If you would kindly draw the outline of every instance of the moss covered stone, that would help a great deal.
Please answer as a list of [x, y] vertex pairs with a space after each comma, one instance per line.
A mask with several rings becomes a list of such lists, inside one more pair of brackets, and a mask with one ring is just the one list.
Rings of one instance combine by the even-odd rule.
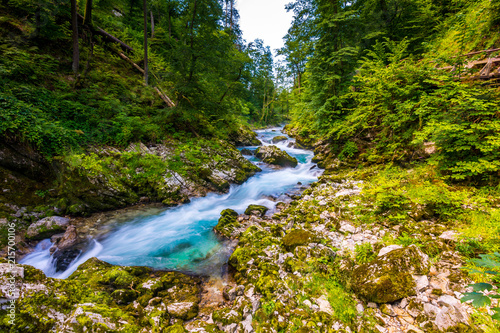
[[30, 225], [27, 231], [26, 236], [28, 239], [39, 240], [50, 237], [55, 234], [60, 233], [69, 225], [69, 219], [64, 217], [56, 216], [50, 216], [42, 219]]
[[415, 244], [401, 249], [394, 250], [382, 256], [371, 262], [356, 267], [353, 272], [352, 283], [352, 287], [357, 294], [369, 301], [380, 303], [385, 303], [392, 302], [405, 297], [416, 295], [416, 284], [411, 274], [423, 275], [428, 273], [429, 269], [428, 258]]
[[288, 233], [284, 236], [282, 241], [284, 246], [287, 251], [293, 251], [296, 247], [308, 244], [317, 240], [314, 234], [306, 230], [300, 229], [294, 229]]
[[274, 138], [273, 136], [272, 143], [274, 143], [274, 144], [282, 141], [286, 141], [288, 138], [285, 136], [275, 136]]
[[192, 302], [180, 302], [176, 303], [172, 303], [167, 305], [167, 308], [168, 312], [172, 317], [184, 320], [189, 320], [197, 316], [199, 308], [198, 303]]
[[165, 333], [183, 333], [188, 332], [183, 326], [179, 324], [175, 324], [175, 325], [168, 327], [162, 331]]
[[275, 146], [271, 145], [269, 146], [263, 146], [256, 150], [255, 156], [260, 159], [265, 163], [278, 166], [285, 167], [293, 167], [297, 166], [298, 162], [296, 158], [289, 155], [289, 154]]
[[[16, 324], [11, 327], [0, 321], [0, 331], [31, 332], [82, 332], [86, 331], [105, 332], [113, 331], [136, 332], [144, 331], [151, 332], [164, 332], [172, 316], [176, 320], [190, 320], [198, 314], [198, 305], [200, 301], [200, 279], [177, 272], [154, 271], [146, 267], [127, 267], [115, 266], [92, 257], [77, 269], [69, 278], [64, 280], [49, 278], [40, 271], [27, 265], [22, 265], [24, 273], [21, 296], [16, 302]], [[5, 317], [6, 310], [0, 309], [0, 315]], [[0, 275], [0, 284], [5, 282]], [[185, 332], [181, 325], [179, 332]]]
[[250, 205], [246, 208], [245, 213], [247, 215], [253, 215], [262, 216], [270, 209], [266, 207], [261, 205]]
[[235, 228], [239, 226], [239, 224], [237, 221], [238, 213], [231, 209], [226, 209], [221, 212], [221, 216], [218, 221], [218, 224], [214, 227], [214, 231], [219, 234], [225, 237], [230, 238]]
[[128, 289], [117, 289], [111, 293], [111, 297], [113, 298], [116, 303], [121, 305], [128, 304], [134, 301], [137, 297], [139, 293], [137, 291]]
[[229, 308], [222, 308], [224, 309], [217, 310], [213, 312], [212, 317], [214, 321], [222, 323], [223, 325], [227, 325], [235, 323], [239, 323], [243, 318], [242, 317], [242, 313], [233, 309]]

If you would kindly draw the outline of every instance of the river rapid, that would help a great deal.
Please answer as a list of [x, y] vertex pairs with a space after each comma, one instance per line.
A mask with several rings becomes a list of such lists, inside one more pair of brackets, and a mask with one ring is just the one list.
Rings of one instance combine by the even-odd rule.
[[[213, 231], [222, 210], [230, 208], [241, 214], [249, 204], [265, 205], [272, 213], [277, 202], [291, 200], [287, 194], [299, 191], [302, 187], [317, 180], [322, 171], [311, 162], [313, 155], [311, 151], [291, 147], [294, 140], [290, 139], [274, 144], [298, 159], [299, 163], [295, 168], [274, 169], [264, 164], [252, 156], [245, 156], [263, 170], [241, 185], [231, 185], [229, 192], [225, 194], [212, 193], [204, 197], [192, 199], [191, 202], [177, 207], [159, 210], [156, 208], [116, 224], [106, 233], [92, 240], [89, 245], [69, 266], [65, 272], [56, 272], [49, 249], [52, 245], [50, 239], [42, 240], [33, 251], [19, 263], [31, 265], [44, 271], [47, 276], [58, 278], [66, 278], [77, 269], [79, 265], [93, 256], [112, 264], [128, 266], [147, 266], [158, 269], [174, 270], [201, 275], [222, 276], [232, 249], [228, 242], [219, 239]], [[273, 137], [280, 135], [281, 127], [255, 131], [264, 145], [270, 145]], [[259, 147], [244, 147], [253, 151]]]

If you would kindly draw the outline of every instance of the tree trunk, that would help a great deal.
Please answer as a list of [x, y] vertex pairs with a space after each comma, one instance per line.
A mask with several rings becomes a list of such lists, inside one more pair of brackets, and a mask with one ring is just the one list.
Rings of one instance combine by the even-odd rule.
[[195, 65], [196, 63], [197, 57], [194, 52], [194, 27], [196, 15], [197, 7], [197, 0], [195, 0], [194, 3], [193, 13], [191, 22], [190, 33], [191, 37], [190, 42], [190, 47], [192, 55], [190, 72], [188, 80], [188, 82], [191, 82], [193, 78]]
[[147, 40], [147, 5], [146, 0], [143, 0], [143, 4], [144, 22], [144, 76], [145, 84], [148, 85], [148, 54], [147, 47], [148, 49]]
[[150, 11], [151, 21], [151, 38], [154, 38], [154, 32], [155, 28], [154, 19], [153, 13], [154, 12]]
[[35, 11], [35, 27], [36, 25], [35, 32], [35, 37], [38, 37], [40, 33], [41, 23], [41, 7], [42, 6], [38, 5]]
[[73, 48], [73, 61], [72, 68], [75, 75], [79, 74], [78, 73], [79, 67], [79, 51], [78, 30], [78, 26], [77, 7], [76, 0], [71, 0], [71, 10], [72, 26]]
[[231, 7], [230, 8], [230, 28], [232, 32], [233, 29], [233, 8], [234, 0], [229, 0], [230, 2]]
[[92, 24], [92, 12], [93, 0], [86, 0], [86, 3], [85, 12], [83, 25], [84, 24], [91, 26]]

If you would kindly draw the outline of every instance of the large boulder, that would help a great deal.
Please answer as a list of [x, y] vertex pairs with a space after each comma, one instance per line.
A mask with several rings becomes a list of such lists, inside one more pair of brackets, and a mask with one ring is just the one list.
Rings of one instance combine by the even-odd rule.
[[70, 248], [78, 243], [78, 235], [75, 226], [71, 225], [67, 229], [63, 236], [59, 241], [57, 244], [57, 248], [60, 250], [64, 250]]
[[277, 137], [273, 137], [272, 142], [273, 143], [277, 143], [282, 141], [286, 141], [288, 138], [285, 136], [275, 136]]
[[39, 240], [47, 238], [64, 230], [68, 226], [70, 219], [58, 216], [52, 216], [41, 219], [30, 225], [27, 231], [26, 238], [34, 240]]
[[296, 158], [289, 155], [289, 154], [275, 146], [271, 145], [269, 146], [263, 146], [256, 150], [255, 156], [260, 159], [267, 164], [276, 165], [284, 167], [293, 167], [297, 166], [298, 162]]
[[245, 213], [247, 215], [253, 215], [261, 217], [270, 209], [266, 207], [261, 205], [250, 205], [246, 208]]
[[231, 238], [231, 235], [235, 229], [240, 226], [239, 222], [237, 221], [238, 213], [231, 209], [226, 209], [221, 212], [221, 216], [218, 221], [218, 224], [214, 227], [214, 231], [219, 234], [227, 238]]
[[177, 303], [172, 303], [168, 305], [167, 306], [168, 313], [174, 317], [177, 318], [184, 320], [189, 320], [197, 316], [199, 308], [198, 303], [192, 302], [179, 302]]
[[285, 235], [282, 240], [284, 248], [288, 251], [293, 251], [296, 247], [306, 245], [318, 241], [317, 237], [309, 231], [302, 229], [294, 229]]
[[353, 272], [352, 285], [355, 292], [368, 301], [379, 303], [389, 303], [409, 296], [416, 295], [416, 290], [417, 284], [413, 275], [423, 275], [429, 273], [429, 262], [428, 257], [416, 245], [411, 245], [407, 247], [393, 250], [379, 257], [374, 261], [356, 267]]
[[242, 126], [235, 130], [231, 131], [228, 135], [231, 142], [232, 143], [237, 146], [259, 146], [262, 144], [260, 140], [257, 139], [257, 134], [247, 127], [243, 126]]

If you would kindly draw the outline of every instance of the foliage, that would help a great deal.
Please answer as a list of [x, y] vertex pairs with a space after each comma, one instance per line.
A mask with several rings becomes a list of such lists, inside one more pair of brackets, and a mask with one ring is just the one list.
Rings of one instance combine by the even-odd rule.
[[[493, 208], [486, 211], [475, 211], [468, 215], [466, 219], [466, 226], [461, 231], [464, 238], [465, 238], [466, 244], [473, 248], [477, 248], [484, 253], [487, 250], [492, 252], [496, 252], [500, 251], [500, 240], [498, 235], [500, 235], [500, 210]], [[480, 245], [475, 245], [476, 241], [474, 241], [475, 238], [480, 240]]]
[[[477, 307], [481, 307], [490, 305], [492, 299], [500, 299], [500, 295], [498, 293], [498, 287], [500, 287], [500, 253], [496, 252], [491, 254], [482, 254], [479, 259], [471, 259], [470, 261], [482, 270], [474, 269], [469, 269], [469, 273], [479, 274], [484, 276], [488, 276], [492, 278], [492, 283], [481, 282], [469, 285], [474, 290], [471, 292], [466, 292], [461, 299], [462, 302], [471, 301], [473, 306]], [[491, 309], [495, 312], [492, 316], [493, 319], [500, 321], [500, 307], [495, 307]], [[492, 291], [495, 285], [497, 288], [495, 293], [485, 293]]]
[[304, 286], [306, 290], [310, 291], [311, 296], [318, 297], [325, 294], [329, 302], [332, 307], [335, 319], [347, 324], [352, 324], [355, 320], [357, 316], [356, 304], [354, 300], [347, 290], [340, 284], [334, 276], [327, 277], [319, 273], [315, 273], [311, 277], [310, 281]]
[[356, 244], [355, 249], [355, 258], [357, 263], [360, 264], [366, 263], [376, 258], [377, 254], [374, 251], [372, 244], [368, 243], [363, 243], [360, 245]]
[[428, 144], [436, 150], [429, 162], [439, 166], [441, 172], [449, 177], [450, 181], [478, 185], [499, 183], [500, 165], [500, 121], [498, 117], [498, 91], [483, 84], [455, 81], [456, 77], [434, 69], [444, 63], [452, 64], [460, 61], [449, 56], [480, 49], [497, 47], [497, 38], [494, 32], [499, 24], [493, 18], [498, 8], [498, 3], [487, 1], [444, 1], [408, 0], [402, 2], [362, 0], [346, 2], [340, 1], [300, 0], [287, 6], [296, 16], [285, 40], [285, 46], [280, 52], [286, 56], [289, 68], [295, 79], [292, 94], [292, 127], [295, 133], [317, 140], [329, 138], [332, 154], [342, 160], [355, 160], [366, 163], [382, 163], [390, 161], [403, 164], [429, 157], [425, 151]]
[[[126, 146], [134, 141], [158, 142], [178, 132], [189, 132], [194, 136], [229, 138], [228, 134], [237, 129], [248, 120], [264, 123], [282, 121], [287, 94], [278, 94], [275, 88], [272, 59], [268, 47], [265, 55], [267, 63], [262, 65], [264, 45], [245, 45], [238, 26], [236, 9], [231, 15], [231, 24], [222, 3], [216, 0], [148, 2], [155, 28], [149, 41], [150, 84], [160, 88], [176, 103], [176, 107], [167, 108], [152, 86], [143, 86], [140, 73], [113, 53], [115, 46], [97, 35], [92, 35], [87, 27], [80, 27], [80, 73], [78, 78], [71, 76], [71, 37], [69, 4], [54, 0], [46, 0], [36, 3], [24, 0], [12, 0], [1, 4], [0, 45], [0, 136], [7, 140], [28, 143], [48, 157], [66, 154], [69, 149], [77, 150], [96, 144], [101, 145]], [[102, 28], [135, 49], [126, 55], [134, 62], [142, 65], [143, 43], [142, 9], [138, 2], [121, 0], [93, 1], [93, 24]], [[267, 100], [262, 99], [262, 77], [267, 79]], [[264, 109], [269, 111], [265, 117], [259, 116]], [[277, 107], [266, 105], [275, 102]], [[80, 3], [80, 10], [86, 7]]]

